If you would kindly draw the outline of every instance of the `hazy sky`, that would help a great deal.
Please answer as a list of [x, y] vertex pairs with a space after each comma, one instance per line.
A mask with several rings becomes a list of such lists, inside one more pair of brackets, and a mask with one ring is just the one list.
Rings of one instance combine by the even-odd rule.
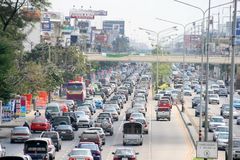
[[[108, 16], [95, 19], [92, 23], [100, 27], [100, 21], [105, 20], [125, 20], [126, 24], [126, 35], [131, 37], [139, 41], [146, 42], [148, 38], [148, 36], [137, 28], [142, 27], [157, 31], [160, 31], [173, 25], [165, 22], [157, 21], [155, 18], [157, 17], [185, 24], [202, 18], [202, 13], [198, 10], [195, 9], [176, 2], [173, 0], [49, 0], [52, 4], [52, 11], [61, 11], [64, 15], [68, 15], [70, 9], [75, 5], [75, 8], [81, 8], [82, 5], [85, 10], [90, 8], [98, 10], [104, 10], [108, 11]], [[190, 3], [199, 7], [205, 10], [208, 8], [208, 0], [184, 0], [184, 2]], [[221, 7], [213, 10], [214, 14], [219, 12], [221, 16], [222, 15], [228, 16], [229, 9], [226, 8], [230, 5], [226, 5], [225, 10]], [[228, 2], [231, 0], [212, 0], [212, 6]], [[183, 31], [180, 26], [179, 28], [181, 34]], [[222, 20], [226, 21], [226, 18], [221, 18], [221, 22]]]

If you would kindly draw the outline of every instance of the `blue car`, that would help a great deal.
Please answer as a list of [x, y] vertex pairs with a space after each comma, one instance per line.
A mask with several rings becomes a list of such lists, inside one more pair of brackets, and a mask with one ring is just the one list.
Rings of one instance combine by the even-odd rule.
[[101, 109], [102, 109], [103, 105], [103, 100], [97, 99], [96, 101], [95, 99], [95, 104], [96, 108]]
[[233, 107], [234, 107], [238, 110], [240, 110], [240, 99], [234, 99], [233, 102]]

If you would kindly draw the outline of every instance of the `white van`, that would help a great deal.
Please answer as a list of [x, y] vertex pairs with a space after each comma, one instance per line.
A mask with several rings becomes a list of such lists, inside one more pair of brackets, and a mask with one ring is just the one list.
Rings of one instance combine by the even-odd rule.
[[51, 102], [53, 103], [48, 103], [45, 111], [45, 117], [47, 113], [50, 113], [52, 117], [53, 118], [57, 116], [62, 116], [62, 112], [59, 104], [55, 102]]

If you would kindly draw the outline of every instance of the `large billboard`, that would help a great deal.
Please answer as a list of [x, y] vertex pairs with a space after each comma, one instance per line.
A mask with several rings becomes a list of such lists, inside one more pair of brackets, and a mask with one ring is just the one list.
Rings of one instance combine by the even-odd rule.
[[103, 30], [107, 32], [113, 32], [111, 31], [118, 32], [120, 34], [124, 35], [125, 31], [125, 21], [111, 20], [105, 20], [107, 21], [103, 21]]
[[93, 14], [95, 13], [91, 11], [93, 10], [89, 10], [77, 9], [71, 9], [69, 14], [71, 18], [82, 19], [94, 19], [95, 15]]

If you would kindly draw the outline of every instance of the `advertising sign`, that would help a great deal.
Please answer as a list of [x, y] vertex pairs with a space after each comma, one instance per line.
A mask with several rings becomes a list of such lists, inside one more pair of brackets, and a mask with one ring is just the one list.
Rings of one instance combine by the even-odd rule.
[[4, 106], [2, 106], [2, 121], [7, 122], [11, 121], [12, 119], [12, 113], [11, 106], [12, 108], [11, 103], [10, 101], [9, 103], [8, 103]]
[[94, 11], [93, 11], [95, 16], [107, 16], [107, 13], [109, 12], [102, 10], [96, 10]]
[[20, 113], [20, 117], [26, 117], [26, 112], [27, 98], [25, 96], [21, 96], [21, 102]]
[[195, 157], [200, 158], [205, 158], [218, 159], [218, 149], [217, 142], [197, 142], [197, 156]]
[[95, 41], [99, 43], [107, 43], [108, 37], [106, 34], [96, 34], [95, 37]]
[[21, 113], [21, 101], [20, 97], [16, 99], [15, 104], [15, 115], [16, 117], [20, 117]]
[[49, 18], [51, 22], [52, 21], [56, 21], [54, 22], [59, 21], [60, 23], [61, 19], [61, 13], [59, 12], [51, 12], [47, 11], [49, 12], [43, 12], [42, 15], [42, 21], [45, 21], [43, 20]]
[[51, 31], [51, 22], [49, 21], [45, 21], [41, 23], [41, 30], [44, 31]]
[[31, 110], [32, 98], [32, 94], [24, 94], [23, 96], [27, 97], [26, 98], [26, 108], [27, 112], [30, 112]]
[[36, 99], [36, 109], [44, 109], [46, 107], [48, 99], [48, 93], [44, 91], [40, 91], [39, 93], [38, 91], [38, 95]]
[[95, 17], [93, 16], [95, 16], [93, 11], [91, 10], [76, 9], [72, 9], [74, 10], [71, 10], [69, 14], [71, 18], [82, 19], [94, 19]]

